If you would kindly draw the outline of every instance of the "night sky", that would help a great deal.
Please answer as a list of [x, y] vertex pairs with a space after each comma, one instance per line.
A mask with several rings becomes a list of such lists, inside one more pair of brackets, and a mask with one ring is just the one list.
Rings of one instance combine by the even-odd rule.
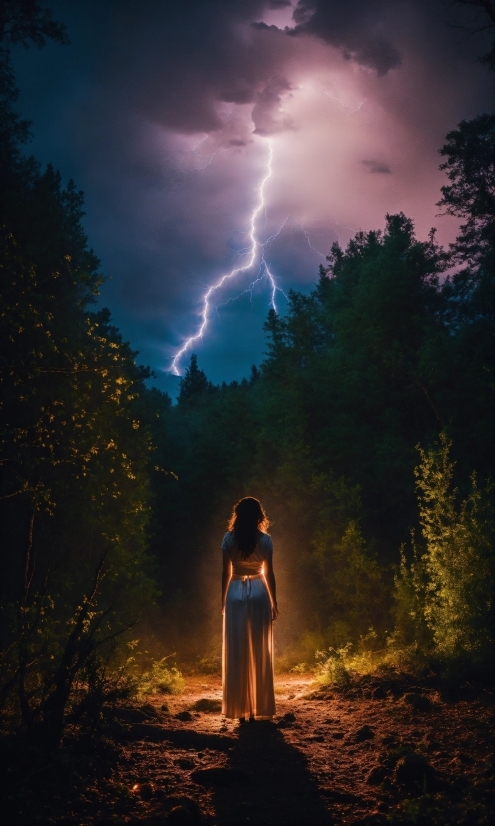
[[[453, 12], [443, 0], [273, 0], [181, 0], [67, 0], [45, 3], [67, 27], [72, 45], [14, 50], [21, 113], [33, 122], [34, 139], [27, 148], [43, 163], [51, 162], [85, 192], [87, 234], [107, 279], [100, 298], [143, 362], [156, 370], [156, 384], [174, 394], [178, 380], [170, 375], [172, 360], [187, 338], [199, 332], [205, 290], [225, 275], [253, 261], [253, 266], [229, 279], [212, 296], [208, 327], [178, 364], [182, 373], [192, 351], [214, 383], [241, 378], [263, 360], [264, 338], [262, 327], [276, 284], [275, 305], [283, 314], [289, 288], [310, 291], [333, 240], [345, 245], [356, 231], [383, 228], [385, 213], [402, 210], [413, 219], [421, 240], [434, 225], [443, 244], [453, 239], [457, 224], [452, 218], [437, 217], [440, 188], [446, 177], [440, 170], [438, 150], [457, 123], [492, 108], [493, 77], [475, 58], [487, 49], [482, 34], [471, 37], [452, 25]], [[271, 175], [264, 185], [264, 207], [257, 212], [254, 252], [249, 232], [253, 211], [260, 205], [260, 188], [272, 153]], [[455, 12], [457, 21], [472, 19]]]

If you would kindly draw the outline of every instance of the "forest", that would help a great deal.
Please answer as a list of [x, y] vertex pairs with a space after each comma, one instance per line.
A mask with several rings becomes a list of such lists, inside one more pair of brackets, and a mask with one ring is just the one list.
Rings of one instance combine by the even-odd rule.
[[2, 736], [59, 750], [69, 732], [98, 729], [103, 707], [126, 696], [154, 666], [166, 674], [219, 674], [221, 649], [220, 544], [234, 502], [249, 494], [260, 498], [272, 523], [281, 615], [276, 630], [276, 669], [297, 673], [345, 662], [347, 671], [386, 666], [439, 674], [488, 685], [493, 677], [493, 351], [495, 250], [495, 115], [482, 114], [447, 133], [439, 158], [447, 179], [439, 195], [438, 210], [460, 220], [458, 237], [448, 250], [438, 245], [433, 228], [427, 242], [416, 239], [413, 219], [401, 213], [385, 215], [384, 228], [357, 233], [345, 249], [334, 243], [310, 293], [290, 292], [287, 314], [267, 313], [265, 357], [243, 381], [215, 386], [191, 352], [176, 402], [153, 386], [153, 377], [97, 301], [103, 276], [83, 227], [83, 194], [52, 167], [43, 168], [27, 151], [31, 126], [16, 114], [17, 89], [10, 56], [12, 43], [42, 47], [47, 39], [66, 42], [65, 28], [37, 4], [2, 3], [0, 68], [1, 398], [0, 714]]

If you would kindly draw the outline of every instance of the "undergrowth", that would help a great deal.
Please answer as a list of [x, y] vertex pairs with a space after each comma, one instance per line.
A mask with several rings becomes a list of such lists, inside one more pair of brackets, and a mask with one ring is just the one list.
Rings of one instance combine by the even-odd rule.
[[168, 656], [153, 662], [150, 669], [144, 672], [136, 678], [136, 693], [138, 697], [159, 694], [180, 694], [183, 690], [185, 686], [185, 681], [180, 670], [176, 666], [172, 666], [167, 663]]

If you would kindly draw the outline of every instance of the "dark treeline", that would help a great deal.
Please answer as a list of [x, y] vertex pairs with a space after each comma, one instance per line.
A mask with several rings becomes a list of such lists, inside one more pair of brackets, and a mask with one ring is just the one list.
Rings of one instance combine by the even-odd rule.
[[100, 282], [97, 259], [88, 246], [82, 227], [82, 195], [71, 182], [64, 190], [59, 175], [52, 167], [42, 170], [37, 162], [20, 151], [29, 134], [28, 125], [15, 115], [16, 90], [9, 54], [10, 43], [43, 45], [47, 36], [64, 43], [65, 31], [37, 3], [1, 4], [0, 103], [0, 226], [2, 302], [0, 336], [0, 365], [2, 386], [0, 515], [2, 532], [2, 553], [0, 559], [1, 622], [0, 637], [0, 704], [28, 729], [56, 745], [60, 740], [70, 704], [73, 721], [91, 710], [88, 697], [96, 698], [105, 685], [107, 665], [122, 632], [134, 624], [144, 604], [150, 600], [155, 589], [146, 555], [150, 500], [149, 473], [150, 435], [139, 414], [147, 371], [135, 366], [135, 355], [110, 322], [108, 311], [93, 307]]
[[447, 253], [436, 245], [434, 232], [426, 243], [416, 240], [412, 221], [402, 214], [387, 216], [385, 230], [358, 234], [344, 251], [335, 244], [311, 294], [291, 293], [287, 316], [267, 315], [267, 357], [243, 382], [213, 387], [192, 355], [175, 405], [167, 395], [146, 387], [149, 371], [136, 365], [134, 352], [111, 324], [108, 311], [95, 309], [101, 275], [82, 228], [82, 196], [71, 182], [65, 189], [54, 168], [43, 169], [22, 151], [30, 129], [15, 113], [16, 90], [9, 54], [11, 43], [42, 45], [47, 37], [65, 43], [65, 31], [36, 3], [2, 3], [0, 73], [1, 412], [0, 703], [5, 719], [56, 746], [67, 722], [97, 718], [103, 696], [118, 696], [130, 641], [139, 637], [142, 652], [158, 657], [177, 651], [177, 659], [214, 667], [219, 653], [219, 544], [232, 503], [244, 494], [258, 495], [272, 518], [282, 610], [277, 639], [282, 662], [310, 661], [316, 649], [365, 644], [432, 656], [465, 657], [483, 666], [492, 646], [493, 517], [491, 495], [493, 408], [493, 284], [495, 265], [495, 116], [483, 115], [451, 131], [441, 152], [449, 181], [441, 192], [440, 208], [461, 219], [459, 238]]

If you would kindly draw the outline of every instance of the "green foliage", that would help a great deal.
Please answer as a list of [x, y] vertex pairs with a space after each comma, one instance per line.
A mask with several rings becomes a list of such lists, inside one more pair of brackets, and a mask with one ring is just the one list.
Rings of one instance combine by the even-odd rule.
[[413, 542], [413, 560], [408, 566], [402, 549], [400, 566], [396, 578], [396, 616], [399, 635], [395, 643], [416, 644], [421, 651], [446, 659], [480, 663], [488, 657], [493, 649], [493, 595], [494, 573], [493, 547], [494, 533], [493, 486], [490, 482], [480, 490], [474, 473], [471, 478], [471, 486], [466, 499], [460, 499], [458, 490], [453, 487], [454, 464], [450, 456], [452, 444], [443, 431], [437, 443], [427, 451], [418, 447], [421, 461], [415, 470], [423, 545], [422, 553]]
[[424, 596], [424, 617], [432, 632], [435, 645], [439, 652], [449, 654], [486, 652], [493, 646], [493, 557], [494, 535], [493, 484], [480, 489], [474, 473], [471, 478], [471, 490], [465, 499], [458, 503], [458, 491], [452, 488], [454, 466], [450, 457], [451, 441], [441, 432], [439, 442], [429, 452], [419, 448], [421, 460], [415, 472], [418, 491], [420, 519], [425, 546], [423, 564], [426, 576], [426, 586]]
[[145, 606], [151, 604], [156, 594], [146, 547], [150, 508], [149, 465], [152, 442], [140, 401], [149, 372], [136, 366], [134, 353], [110, 322], [108, 310], [91, 310], [102, 280], [95, 255], [89, 250], [81, 222], [83, 198], [71, 182], [63, 189], [60, 176], [50, 165], [45, 171], [18, 152], [19, 141], [27, 136], [11, 107], [15, 94], [8, 53], [8, 43], [33, 41], [41, 47], [46, 36], [64, 41], [64, 31], [38, 3], [12, 3], [3, 17], [0, 92], [2, 102], [0, 138], [0, 259], [2, 302], [0, 314], [0, 372], [3, 392], [0, 413], [0, 512], [3, 554], [0, 560], [0, 656], [2, 663], [0, 702], [12, 725], [21, 726], [54, 748], [59, 744], [67, 722], [104, 695], [111, 671], [123, 659], [118, 640], [136, 621]]
[[138, 695], [174, 694], [178, 694], [183, 691], [185, 684], [184, 679], [179, 669], [175, 666], [170, 666], [167, 661], [169, 657], [165, 657], [161, 659], [153, 662], [151, 668], [138, 677], [136, 686]]
[[212, 390], [212, 385], [208, 380], [204, 371], [199, 369], [196, 354], [191, 354], [190, 363], [184, 375], [180, 380], [179, 387], [178, 403], [182, 405], [186, 403], [193, 404], [196, 399], [209, 390]]
[[382, 573], [376, 559], [369, 551], [357, 523], [350, 521], [340, 541], [333, 544], [328, 541], [328, 530], [320, 529], [314, 539], [314, 555], [317, 560], [325, 596], [329, 606], [327, 638], [335, 645], [343, 645], [351, 635], [355, 640], [359, 634], [363, 634], [372, 623], [382, 618], [385, 592]]
[[300, 662], [295, 665], [289, 669], [289, 673], [300, 674], [300, 675], [305, 674], [313, 669], [305, 662]]
[[326, 650], [316, 652], [317, 667], [315, 671], [315, 682], [321, 685], [335, 685], [340, 688], [345, 688], [349, 686], [351, 682], [351, 678], [346, 664], [352, 644], [348, 643], [344, 646], [337, 649], [331, 647]]
[[447, 142], [439, 152], [448, 159], [439, 167], [447, 171], [450, 184], [442, 187], [442, 198], [437, 205], [445, 208], [446, 213], [464, 219], [459, 236], [453, 247], [458, 261], [481, 264], [484, 256], [491, 250], [492, 255], [495, 243], [495, 115], [483, 114], [470, 121], [462, 121], [456, 130], [447, 134]]
[[424, 610], [427, 584], [427, 576], [423, 559], [412, 536], [412, 560], [408, 565], [404, 544], [400, 550], [400, 561], [394, 578], [395, 588], [394, 594], [395, 600], [395, 633], [390, 641], [390, 647], [395, 649], [399, 646], [403, 647], [418, 646], [423, 650], [431, 649], [432, 639], [431, 630], [426, 622]]

